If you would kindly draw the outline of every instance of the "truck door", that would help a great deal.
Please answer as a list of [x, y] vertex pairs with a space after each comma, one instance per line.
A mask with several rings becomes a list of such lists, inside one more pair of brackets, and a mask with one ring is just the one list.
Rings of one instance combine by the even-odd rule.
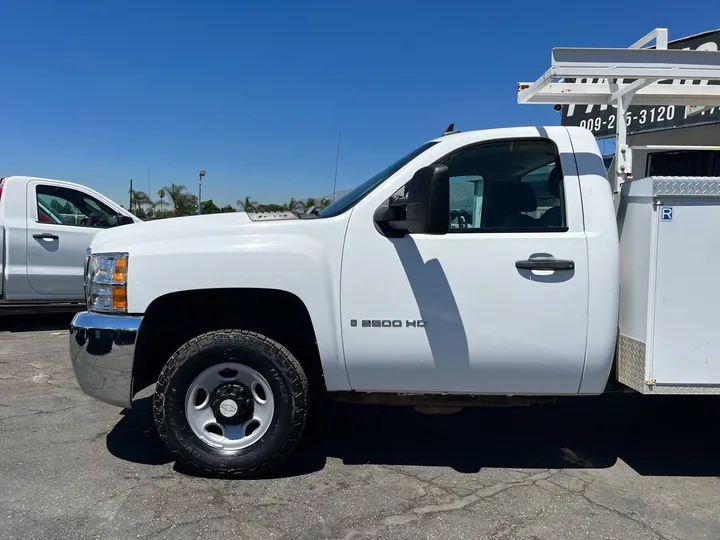
[[32, 289], [44, 298], [59, 300], [82, 301], [84, 297], [84, 263], [86, 250], [95, 234], [101, 229], [109, 227], [118, 216], [117, 212], [93, 196], [78, 189], [46, 181], [37, 180], [28, 183], [27, 232], [27, 276]]
[[527, 138], [491, 140], [463, 147], [439, 159], [451, 170], [450, 233], [440, 236], [412, 234], [390, 239], [375, 229], [372, 215], [381, 201], [357, 206], [349, 222], [342, 265], [341, 294], [342, 332], [346, 364], [351, 385], [355, 390], [508, 394], [573, 394], [579, 391], [584, 366], [588, 313], [588, 259], [577, 170], [569, 138], [564, 130], [553, 131], [553, 139], [537, 138], [538, 130]]

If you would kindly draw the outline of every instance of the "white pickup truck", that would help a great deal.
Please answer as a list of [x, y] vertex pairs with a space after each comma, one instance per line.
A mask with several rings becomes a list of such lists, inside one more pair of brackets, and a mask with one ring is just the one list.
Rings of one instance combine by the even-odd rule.
[[[401, 403], [437, 409], [516, 399], [525, 402], [563, 396], [597, 396], [613, 386], [645, 394], [720, 393], [720, 337], [716, 330], [720, 289], [712, 285], [720, 260], [720, 178], [643, 178], [643, 165], [635, 168], [621, 132], [610, 180], [596, 140], [585, 127], [519, 127], [465, 132], [447, 131], [443, 136], [424, 143], [316, 214], [223, 214], [180, 218], [103, 231], [93, 238], [86, 271], [88, 309], [74, 318], [68, 340], [73, 367], [82, 391], [106, 403], [131, 408], [135, 393], [154, 384], [154, 419], [161, 438], [178, 460], [216, 475], [250, 477], [268, 472], [291, 453], [309, 420], [327, 396], [355, 402]], [[639, 78], [653, 73], [631, 58], [637, 76], [624, 64], [621, 49], [561, 63], [569, 73]], [[539, 99], [572, 100], [583, 90], [555, 92], [542, 80], [521, 87]], [[593, 85], [591, 98], [634, 92], [640, 83]], [[686, 54], [658, 72], [684, 77], [684, 63], [697, 61], [697, 51], [672, 51]], [[642, 89], [642, 101], [662, 100], [670, 87], [652, 82]], [[653, 148], [637, 149], [634, 163], [652, 163]], [[720, 81], [720, 57], [712, 57], [716, 69], [705, 77]], [[709, 101], [720, 98], [719, 87], [704, 86]], [[702, 104], [701, 92], [693, 90], [692, 102]], [[667, 51], [656, 50], [647, 63]]]
[[0, 313], [16, 312], [39, 309], [65, 308], [72, 303], [84, 303], [84, 263], [87, 250], [93, 237], [99, 230], [125, 224], [139, 222], [136, 217], [112, 201], [88, 187], [60, 180], [20, 176], [0, 177], [0, 267], [2, 274], [0, 281]]

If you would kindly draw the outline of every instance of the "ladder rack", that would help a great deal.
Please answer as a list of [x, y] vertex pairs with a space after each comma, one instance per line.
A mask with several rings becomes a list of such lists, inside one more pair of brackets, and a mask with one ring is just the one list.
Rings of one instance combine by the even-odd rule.
[[[657, 28], [627, 48], [552, 48], [551, 67], [534, 82], [520, 82], [517, 86], [519, 104], [588, 105], [610, 105], [616, 108], [616, 129], [615, 174], [613, 178], [613, 189], [616, 193], [623, 182], [632, 179], [630, 150], [627, 144], [627, 127], [625, 115], [631, 105], [685, 105], [693, 108], [696, 113], [706, 107], [720, 107], [720, 84], [707, 85], [708, 81], [720, 81], [720, 51], [708, 51], [667, 49], [667, 28]], [[564, 82], [568, 79], [599, 79], [593, 83]], [[640, 48], [655, 40], [655, 48]], [[683, 79], [690, 84], [668, 84], [671, 80], [676, 83]], [[700, 80], [700, 85], [691, 83]]]

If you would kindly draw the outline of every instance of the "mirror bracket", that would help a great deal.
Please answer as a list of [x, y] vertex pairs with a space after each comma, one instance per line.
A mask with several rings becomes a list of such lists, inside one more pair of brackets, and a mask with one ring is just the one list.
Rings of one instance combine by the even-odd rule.
[[392, 196], [389, 200], [388, 206], [391, 208], [406, 207], [409, 199], [405, 196]]
[[394, 205], [390, 201], [377, 208], [374, 214], [373, 219], [376, 230], [385, 237], [396, 238], [404, 237], [407, 232], [407, 229], [405, 220], [398, 219], [403, 206], [399, 205]]

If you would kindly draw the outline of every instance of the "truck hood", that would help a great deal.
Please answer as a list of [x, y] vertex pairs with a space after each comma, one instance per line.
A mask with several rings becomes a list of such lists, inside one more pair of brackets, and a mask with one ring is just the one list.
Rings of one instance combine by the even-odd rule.
[[95, 235], [90, 246], [93, 252], [127, 252], [139, 245], [173, 242], [191, 243], [196, 240], [206, 240], [210, 238], [275, 233], [279, 232], [290, 235], [301, 234], [307, 230], [306, 225], [325, 220], [309, 220], [301, 219], [289, 212], [249, 213], [236, 212], [232, 213], [187, 216], [155, 220], [126, 225], [104, 230]]

